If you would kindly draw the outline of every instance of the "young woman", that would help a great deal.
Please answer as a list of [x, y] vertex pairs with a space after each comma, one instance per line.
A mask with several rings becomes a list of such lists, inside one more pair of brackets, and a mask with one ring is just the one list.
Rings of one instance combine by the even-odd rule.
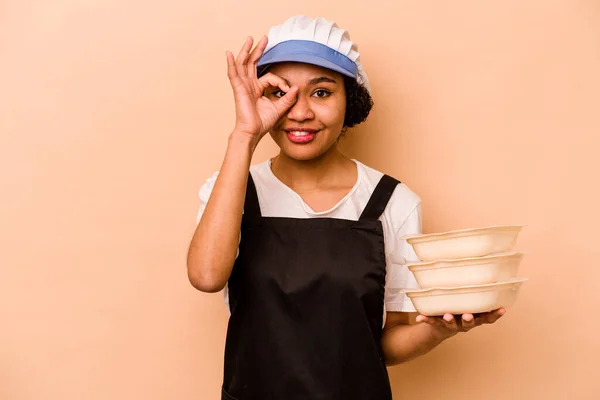
[[[392, 398], [386, 367], [421, 356], [454, 334], [497, 320], [506, 310], [473, 316], [433, 318], [419, 315], [416, 324], [409, 324], [407, 313], [414, 311], [408, 298], [392, 289], [415, 287], [414, 279], [403, 263], [416, 257], [402, 236], [421, 232], [420, 199], [406, 185], [340, 153], [337, 143], [345, 129], [365, 121], [373, 104], [367, 78], [349, 34], [330, 21], [299, 16], [275, 27], [253, 47], [253, 40], [248, 37], [237, 57], [227, 52], [228, 73], [235, 99], [236, 121], [220, 171], [207, 181], [200, 191], [201, 205], [196, 229], [188, 254], [188, 277], [193, 286], [206, 293], [224, 290], [231, 315], [226, 340], [222, 399], [229, 400], [357, 399], [382, 400]], [[267, 161], [251, 167], [251, 159], [258, 142], [268, 133], [280, 148], [279, 154]]]

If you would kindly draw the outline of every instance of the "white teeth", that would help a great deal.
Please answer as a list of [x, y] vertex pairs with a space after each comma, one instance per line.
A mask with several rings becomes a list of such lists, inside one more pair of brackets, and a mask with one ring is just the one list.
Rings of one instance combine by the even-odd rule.
[[305, 136], [309, 134], [309, 132], [299, 131], [292, 131], [290, 132], [293, 136], [300, 137]]

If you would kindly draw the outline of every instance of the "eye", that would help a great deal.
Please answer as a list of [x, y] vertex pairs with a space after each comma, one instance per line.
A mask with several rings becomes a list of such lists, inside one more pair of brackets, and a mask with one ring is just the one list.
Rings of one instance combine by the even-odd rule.
[[318, 98], [325, 98], [327, 97], [332, 93], [327, 90], [323, 89], [318, 89], [320, 90], [316, 90], [313, 95], [317, 97]]
[[280, 98], [284, 96], [285, 96], [285, 91], [284, 93], [281, 89], [277, 89], [270, 94], [275, 97]]

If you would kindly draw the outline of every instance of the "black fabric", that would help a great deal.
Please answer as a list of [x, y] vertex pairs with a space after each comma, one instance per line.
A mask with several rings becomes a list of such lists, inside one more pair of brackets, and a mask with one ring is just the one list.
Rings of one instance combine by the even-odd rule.
[[261, 216], [261, 212], [255, 184], [250, 173], [248, 179], [245, 198], [244, 209], [244, 214], [248, 216], [253, 218], [257, 218]]
[[362, 220], [376, 220], [383, 212], [399, 181], [387, 175], [384, 175], [379, 182], [361, 215], [359, 219]]
[[239, 254], [228, 283], [231, 316], [227, 331], [222, 400], [390, 400], [392, 396], [381, 347], [381, 341], [386, 269], [383, 229], [378, 218], [385, 208], [397, 181], [385, 176], [377, 186], [359, 221], [328, 218], [299, 219], [261, 216], [254, 183], [249, 175]]

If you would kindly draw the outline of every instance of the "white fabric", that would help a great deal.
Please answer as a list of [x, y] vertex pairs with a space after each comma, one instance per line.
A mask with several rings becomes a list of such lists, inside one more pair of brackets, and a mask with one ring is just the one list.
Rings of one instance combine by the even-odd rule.
[[313, 18], [303, 15], [298, 15], [290, 18], [280, 25], [271, 27], [268, 34], [268, 43], [265, 49], [265, 53], [278, 44], [290, 40], [303, 40], [316, 42], [325, 45], [349, 58], [357, 65], [357, 70], [358, 74], [357, 81], [364, 86], [370, 93], [371, 90], [367, 76], [360, 62], [360, 54], [358, 51], [358, 47], [351, 39], [348, 31], [340, 28], [334, 21], [330, 21], [321, 17]]
[[[412, 248], [402, 237], [410, 234], [421, 233], [421, 199], [405, 185], [401, 183], [396, 188], [381, 218], [384, 232], [384, 240], [387, 265], [386, 286], [384, 305], [384, 322], [385, 320], [385, 311], [410, 312], [416, 311], [409, 298], [404, 293], [393, 293], [388, 289], [419, 288], [413, 275], [404, 264], [418, 260]], [[383, 174], [355, 160], [357, 165], [358, 179], [351, 191], [332, 208], [322, 212], [314, 212], [297, 193], [280, 181], [272, 172], [269, 160], [249, 168], [256, 186], [262, 216], [267, 217], [316, 218], [322, 217], [358, 220], [372, 193]], [[196, 223], [199, 223], [218, 175], [216, 171], [204, 184], [199, 191], [200, 205]], [[229, 306], [227, 286], [224, 290], [225, 302]]]

